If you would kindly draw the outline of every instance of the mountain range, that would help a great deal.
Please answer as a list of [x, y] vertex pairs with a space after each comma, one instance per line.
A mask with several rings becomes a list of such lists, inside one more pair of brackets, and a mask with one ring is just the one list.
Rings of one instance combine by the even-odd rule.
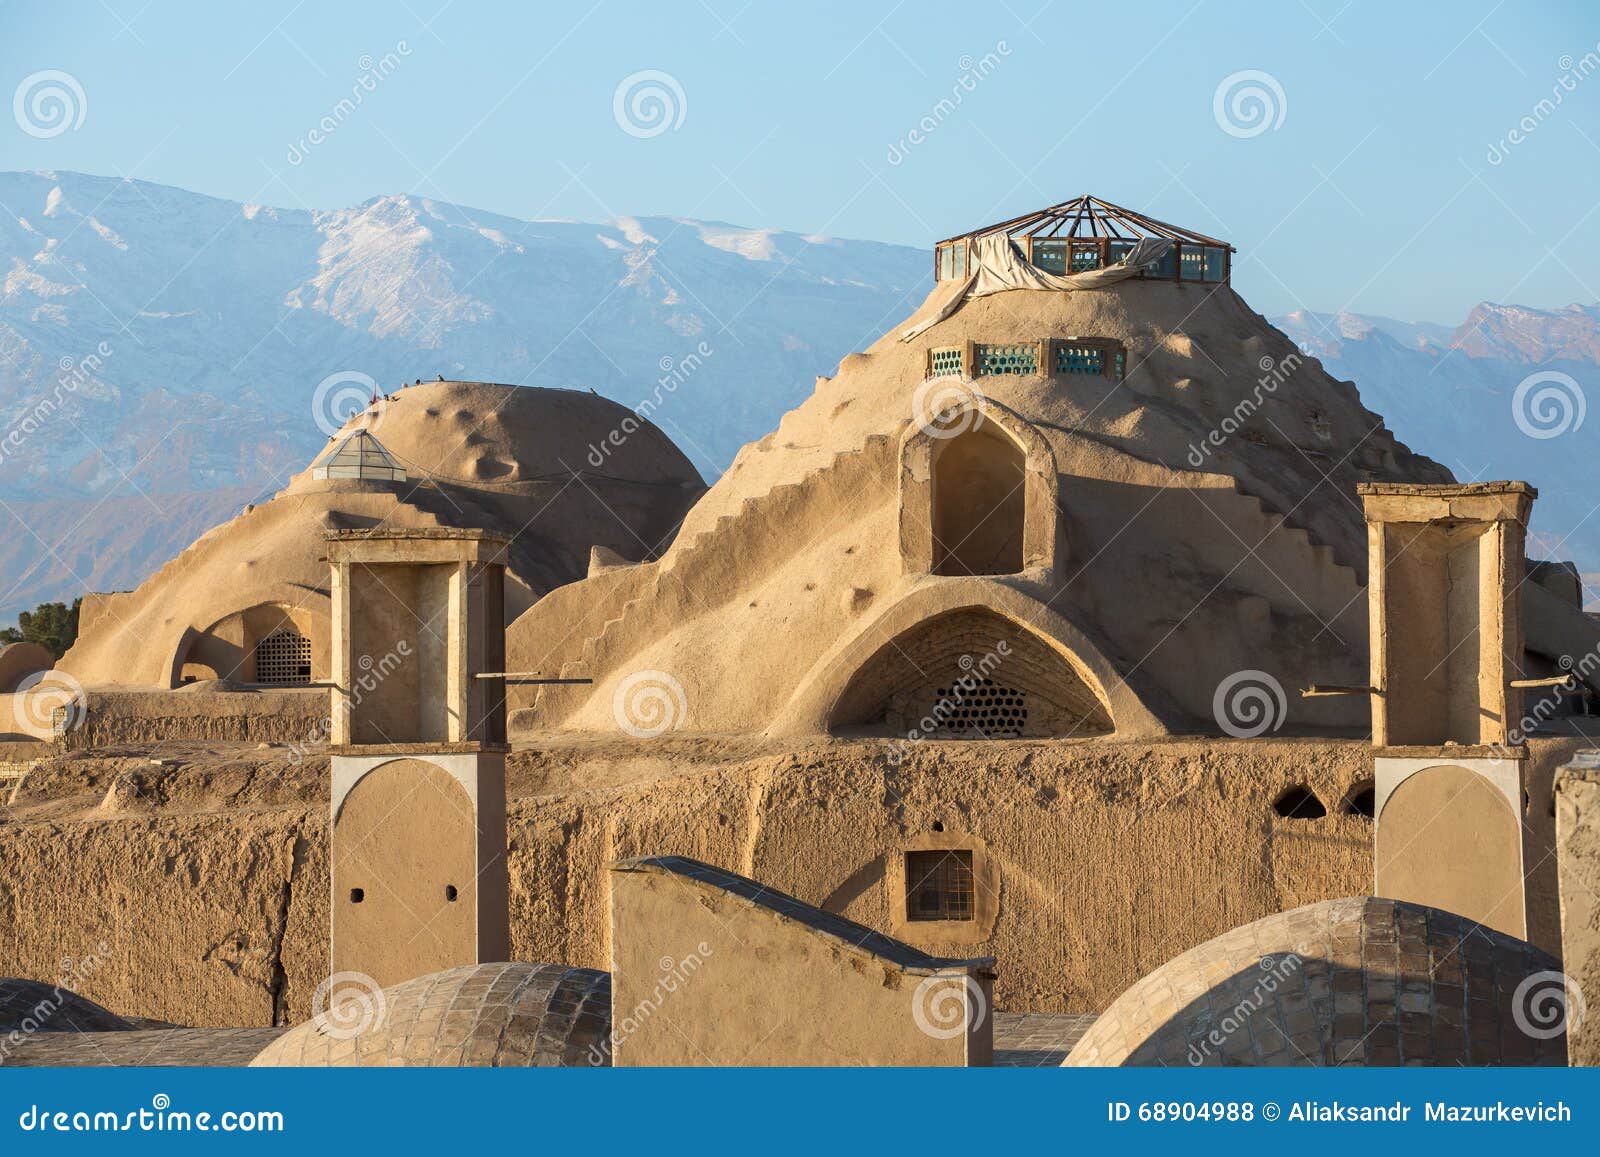
[[[931, 259], [924, 249], [666, 217], [624, 218], [604, 223], [522, 220], [400, 194], [329, 212], [244, 204], [141, 181], [60, 172], [0, 173], [0, 621], [43, 600], [132, 586], [208, 527], [276, 489], [320, 448], [344, 415], [329, 409], [327, 382], [370, 381], [380, 390], [434, 375], [593, 390], [629, 406], [664, 396], [650, 413], [709, 479], [809, 393], [815, 380], [909, 314], [930, 288]], [[1338, 376], [1351, 379], [1401, 439], [1467, 478], [1525, 477], [1541, 487], [1531, 554], [1576, 559], [1600, 596], [1600, 518], [1588, 519], [1587, 495], [1600, 415], [1548, 437], [1525, 434], [1516, 416], [1553, 388], [1581, 407], [1584, 387], [1600, 380], [1600, 307], [1545, 311], [1484, 303], [1456, 328], [1360, 315], [1298, 312], [1273, 321]], [[1537, 383], [1517, 399], [1518, 384], [1541, 372], [1572, 380]], [[579, 468], [588, 448], [574, 445], [570, 464]]]

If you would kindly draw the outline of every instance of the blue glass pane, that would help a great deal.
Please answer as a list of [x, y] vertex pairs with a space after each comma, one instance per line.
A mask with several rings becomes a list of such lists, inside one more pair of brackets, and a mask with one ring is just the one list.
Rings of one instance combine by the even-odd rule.
[[1070, 242], [1062, 240], [1042, 240], [1036, 239], [1033, 244], [1033, 264], [1043, 271], [1055, 274], [1066, 274]]

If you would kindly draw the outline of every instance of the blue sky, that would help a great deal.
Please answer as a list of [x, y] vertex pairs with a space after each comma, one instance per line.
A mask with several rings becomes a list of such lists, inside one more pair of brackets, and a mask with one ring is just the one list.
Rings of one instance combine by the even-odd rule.
[[[1409, 4], [1368, 0], [1284, 0], [1269, 4], [1194, 3], [786, 4], [716, 0], [673, 4], [257, 3], [246, 7], [95, 0], [0, 5], [0, 88], [8, 95], [41, 70], [67, 72], [82, 90], [82, 123], [52, 136], [31, 136], [15, 118], [0, 119], [0, 167], [131, 175], [230, 198], [312, 208], [344, 207], [383, 193], [410, 192], [525, 218], [678, 215], [916, 245], [1087, 191], [1236, 243], [1235, 285], [1259, 311], [1351, 309], [1454, 324], [1479, 299], [1552, 307], [1600, 299], [1600, 74], [1572, 79], [1600, 56], [1600, 7], [1576, 2]], [[652, 70], [675, 110], [665, 130], [614, 113], [619, 83]], [[1215, 105], [1225, 79], [1249, 71], [1273, 108], [1268, 127]], [[305, 144], [324, 117], [335, 125], [319, 143]], [[368, 76], [358, 108], [337, 110]], [[1526, 117], [1532, 128], [1519, 143], [1508, 137]]]

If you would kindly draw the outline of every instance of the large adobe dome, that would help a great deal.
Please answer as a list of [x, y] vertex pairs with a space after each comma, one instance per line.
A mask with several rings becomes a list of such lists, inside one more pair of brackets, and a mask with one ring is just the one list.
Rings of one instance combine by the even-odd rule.
[[1133, 985], [1097, 1020], [1064, 1061], [1065, 1066], [1175, 1065], [1244, 1066], [1336, 1065], [1565, 1065], [1565, 1030], [1555, 1002], [1560, 989], [1559, 961], [1534, 946], [1441, 910], [1393, 900], [1356, 897], [1317, 903], [1264, 918], [1225, 933], [1169, 961]]
[[[329, 441], [333, 448], [364, 430], [377, 442], [363, 451], [369, 460], [398, 463], [399, 471], [335, 473], [308, 467], [274, 498], [209, 531], [132, 592], [88, 596], [81, 612], [79, 640], [58, 666], [87, 685], [174, 686], [186, 680], [230, 679], [246, 683], [326, 679], [329, 583], [324, 537], [333, 530], [457, 528], [495, 531], [510, 538], [507, 608], [508, 621], [543, 593], [585, 576], [595, 547], [607, 558], [637, 558], [662, 548], [704, 485], [692, 466], [658, 430], [614, 403], [586, 392], [438, 381], [405, 389], [367, 406]], [[270, 638], [283, 655], [257, 663], [259, 645]], [[597, 468], [589, 458], [590, 442], [609, 448]]]
[[[627, 706], [642, 686], [663, 689], [671, 726], [707, 733], [974, 733], [971, 696], [1003, 708], [1001, 734], [1050, 737], [1217, 730], [1214, 695], [1231, 676], [1262, 673], [1281, 688], [1366, 683], [1366, 534], [1355, 486], [1364, 481], [1448, 482], [1449, 471], [1398, 442], [1348, 382], [1336, 381], [1246, 303], [1205, 263], [1111, 281], [1113, 270], [1091, 270], [1089, 284], [1028, 271], [1000, 229], [972, 234], [1013, 266], [985, 284], [961, 280], [957, 263], [914, 314], [861, 353], [852, 354], [766, 437], [747, 446], [689, 514], [662, 559], [557, 590], [512, 626], [507, 645], [512, 666], [594, 680], [593, 685], [512, 689], [513, 729], [638, 730]], [[1365, 727], [1368, 703], [1357, 697], [1300, 698], [1287, 692], [1276, 721], [1286, 735]], [[950, 705], [965, 671], [1002, 647], [1021, 662], [999, 655], [961, 704]], [[1575, 612], [1563, 617], [1553, 645], [1576, 644], [1600, 632]], [[1197, 239], [1202, 258], [1219, 246]]]
[[251, 1062], [258, 1067], [426, 1066], [431, 1067], [601, 1066], [610, 1065], [611, 993], [609, 973], [588, 969], [525, 963], [496, 963], [462, 967], [419, 977], [380, 991], [352, 989], [343, 1004], [337, 990], [330, 1010], [280, 1036]]

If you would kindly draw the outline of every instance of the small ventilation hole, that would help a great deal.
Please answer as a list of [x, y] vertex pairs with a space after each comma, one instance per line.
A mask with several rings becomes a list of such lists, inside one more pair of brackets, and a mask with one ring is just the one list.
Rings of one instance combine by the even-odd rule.
[[458, 897], [458, 891], [455, 885], [446, 885], [445, 890], [445, 897], [448, 902], [455, 902]]
[[1280, 795], [1273, 805], [1275, 811], [1278, 816], [1289, 819], [1306, 820], [1321, 818], [1327, 815], [1326, 808], [1314, 793], [1304, 786], [1296, 786], [1288, 789]]
[[351, 888], [349, 895], [350, 903], [357, 904], [362, 903], [364, 899], [364, 890], [361, 888]]
[[932, 831], [937, 832], [944, 832], [944, 826], [942, 821], [934, 821], [932, 825]]
[[1346, 798], [1343, 809], [1344, 814], [1363, 817], [1371, 821], [1375, 815], [1375, 790], [1373, 784], [1369, 781], [1354, 788]]

